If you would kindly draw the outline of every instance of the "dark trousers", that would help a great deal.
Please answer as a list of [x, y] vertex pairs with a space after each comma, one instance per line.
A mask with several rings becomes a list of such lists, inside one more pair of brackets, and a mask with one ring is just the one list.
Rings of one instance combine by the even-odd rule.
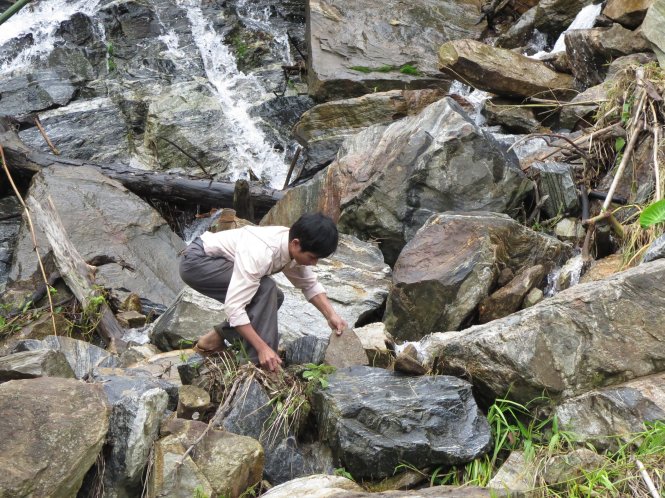
[[[185, 250], [180, 260], [179, 270], [182, 280], [188, 285], [198, 292], [221, 302], [225, 301], [233, 271], [234, 262], [222, 257], [214, 257], [206, 255], [201, 241], [197, 238]], [[261, 279], [258, 290], [246, 308], [247, 313], [251, 324], [258, 334], [273, 350], [277, 351], [279, 342], [278, 325], [278, 310], [284, 300], [284, 295], [277, 287], [273, 279], [266, 276]], [[214, 326], [215, 330], [225, 339], [233, 338], [234, 333], [229, 330], [228, 321]], [[243, 340], [245, 348], [251, 361], [258, 364], [258, 354], [247, 342]]]

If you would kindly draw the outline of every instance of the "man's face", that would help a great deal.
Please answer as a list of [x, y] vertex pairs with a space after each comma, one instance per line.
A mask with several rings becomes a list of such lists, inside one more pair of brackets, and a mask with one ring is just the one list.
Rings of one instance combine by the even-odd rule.
[[315, 254], [309, 251], [302, 251], [299, 239], [294, 239], [289, 242], [289, 252], [291, 257], [295, 260], [297, 264], [301, 265], [310, 266], [314, 266], [318, 263], [319, 257]]

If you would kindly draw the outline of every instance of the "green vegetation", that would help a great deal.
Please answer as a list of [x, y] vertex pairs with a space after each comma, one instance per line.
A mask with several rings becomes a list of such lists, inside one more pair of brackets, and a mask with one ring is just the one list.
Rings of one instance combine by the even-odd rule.
[[305, 369], [302, 373], [303, 379], [307, 380], [309, 384], [312, 388], [316, 387], [327, 388], [329, 384], [327, 378], [327, 376], [335, 371], [334, 367], [322, 364], [318, 365], [310, 363], [304, 365]]
[[529, 406], [533, 404], [541, 406], [545, 400], [541, 398], [535, 400], [527, 406], [505, 399], [500, 399], [489, 408], [488, 416], [493, 438], [493, 446], [488, 454], [463, 466], [448, 468], [439, 467], [429, 474], [430, 485], [472, 485], [486, 487], [512, 451], [521, 451], [533, 475], [534, 488], [530, 496], [579, 498], [594, 497], [648, 496], [648, 490], [636, 464], [637, 459], [643, 464], [658, 487], [665, 483], [665, 423], [659, 422], [648, 424], [643, 432], [611, 438], [610, 451], [599, 453], [596, 468], [574, 469], [563, 481], [546, 483], [545, 472], [552, 457], [564, 455], [580, 447], [596, 452], [591, 444], [578, 444], [574, 434], [561, 430], [555, 417], [538, 418]]
[[334, 475], [344, 477], [351, 480], [356, 481], [353, 477], [345, 468], [341, 467], [342, 468], [336, 468], [334, 471]]
[[109, 73], [114, 71], [118, 68], [117, 67], [114, 56], [115, 51], [113, 43], [109, 42], [108, 44], [107, 42], [107, 69]]
[[376, 72], [381, 73], [398, 72], [409, 75], [416, 76], [420, 76], [421, 74], [414, 65], [407, 64], [400, 66], [383, 65], [378, 67], [356, 66], [352, 66], [348, 69], [366, 74]]
[[662, 199], [651, 204], [644, 209], [640, 215], [639, 220], [640, 224], [642, 228], [648, 228], [654, 225], [661, 223], [665, 221], [665, 200]]
[[246, 60], [249, 50], [249, 46], [240, 34], [235, 34], [231, 40], [231, 44], [235, 52], [238, 64], [243, 64]]

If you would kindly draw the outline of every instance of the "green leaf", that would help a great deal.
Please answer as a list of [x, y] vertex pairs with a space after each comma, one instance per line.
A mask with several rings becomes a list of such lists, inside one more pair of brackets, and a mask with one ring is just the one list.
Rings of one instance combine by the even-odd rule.
[[625, 139], [622, 137], [617, 137], [615, 143], [615, 149], [616, 153], [620, 153], [623, 149], [626, 143]]
[[639, 221], [642, 228], [647, 228], [651, 226], [665, 221], [665, 199], [658, 201], [651, 204], [644, 209], [640, 215]]

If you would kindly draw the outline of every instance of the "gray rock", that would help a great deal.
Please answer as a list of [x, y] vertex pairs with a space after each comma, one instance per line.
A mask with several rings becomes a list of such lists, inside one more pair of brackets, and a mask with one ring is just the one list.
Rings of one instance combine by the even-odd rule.
[[[177, 254], [184, 244], [156, 210], [118, 183], [87, 167], [50, 167], [35, 175], [28, 195], [52, 199], [70, 241], [85, 261], [97, 256], [115, 257], [118, 262], [98, 266], [95, 276], [95, 283], [111, 290], [111, 296], [123, 300], [131, 291], [155, 303], [170, 304], [183, 285], [177, 273]], [[30, 231], [24, 219], [15, 253], [10, 278], [14, 280], [28, 280], [38, 267]], [[45, 237], [38, 231], [37, 241], [38, 247], [48, 247]]]
[[537, 118], [533, 108], [523, 106], [521, 102], [500, 98], [487, 99], [481, 113], [485, 116], [488, 126], [501, 125], [503, 129], [510, 133], [524, 134], [533, 133], [542, 128], [542, 124]]
[[540, 31], [555, 36], [557, 36], [565, 30], [572, 22], [582, 8], [592, 3], [592, 0], [543, 0], [538, 2], [535, 18], [534, 27]]
[[338, 219], [340, 230], [363, 239], [377, 239], [387, 263], [393, 264], [405, 244], [433, 213], [450, 210], [487, 210], [504, 213], [518, 205], [532, 186], [519, 169], [517, 158], [512, 152], [508, 154], [493, 138], [478, 127], [452, 98], [445, 98], [429, 106], [418, 115], [407, 117], [388, 126], [374, 125], [347, 139], [340, 150], [336, 161], [306, 184], [290, 189], [260, 223], [291, 225], [302, 213], [320, 210]]
[[57, 498], [67, 498], [75, 496], [88, 469], [94, 465], [107, 435], [110, 410], [101, 386], [86, 383], [73, 379], [48, 378], [12, 381], [0, 385], [0, 438], [3, 442], [3, 448], [0, 454], [0, 495], [9, 497], [30, 496], [47, 496]]
[[633, 32], [615, 23], [611, 28], [598, 28], [571, 30], [565, 35], [566, 43], [566, 52], [570, 61], [572, 72], [576, 79], [583, 83], [585, 87], [601, 84], [606, 76], [608, 64], [615, 58], [638, 52], [646, 52], [651, 51], [650, 45], [640, 32]]
[[478, 306], [479, 316], [479, 323], [486, 323], [492, 320], [504, 317], [516, 311], [520, 308], [525, 297], [534, 286], [540, 285], [546, 273], [545, 267], [541, 265], [536, 265], [529, 267], [525, 267], [516, 274], [513, 280], [493, 293], [482, 301]]
[[[314, 271], [326, 290], [328, 297], [339, 314], [351, 326], [368, 321], [378, 313], [385, 301], [390, 283], [390, 268], [384, 263], [382, 254], [375, 246], [347, 235], [341, 235], [337, 250], [331, 257], [319, 261]], [[312, 334], [327, 343], [332, 330], [326, 320], [317, 309], [306, 302], [301, 291], [297, 289], [280, 273], [272, 277], [284, 293], [285, 299], [279, 311], [280, 344], [281, 348], [300, 337]]]
[[651, 261], [665, 257], [665, 235], [662, 235], [659, 237], [650, 244], [642, 260], [642, 263], [646, 263]]
[[363, 346], [358, 337], [352, 329], [346, 329], [341, 336], [333, 332], [330, 336], [324, 359], [325, 363], [335, 368], [343, 368], [360, 365], [368, 365], [368, 359]]
[[203, 295], [188, 287], [184, 287], [171, 305], [155, 322], [151, 330], [151, 341], [161, 349], [165, 351], [187, 347], [191, 347], [203, 334], [214, 326], [227, 320], [223, 304], [213, 299]]
[[[392, 0], [386, 2], [360, 1], [349, 3], [338, 0], [314, 0], [307, 3], [308, 91], [318, 102], [353, 97], [378, 91], [437, 87], [446, 89], [448, 84], [437, 70], [436, 49], [443, 43], [451, 39], [464, 38], [479, 39], [486, 27], [486, 20], [481, 20], [479, 4], [466, 0], [462, 2], [421, 0], [416, 7]], [[407, 64], [417, 67], [418, 75], [411, 75], [400, 72], [400, 68]]]
[[554, 455], [547, 459], [543, 473], [543, 478], [550, 486], [572, 481], [577, 480], [582, 481], [589, 473], [601, 468], [607, 464], [607, 458], [587, 448], [580, 448], [562, 455]]
[[28, 379], [38, 377], [56, 377], [71, 378], [75, 377], [74, 373], [67, 360], [61, 352], [50, 350], [40, 350], [38, 351], [29, 351], [16, 353], [0, 357], [0, 382], [17, 379]]
[[4, 290], [4, 286], [10, 266], [14, 250], [14, 246], [15, 240], [20, 228], [21, 205], [15, 196], [0, 199], [0, 293]]
[[497, 39], [496, 46], [501, 48], [512, 49], [525, 46], [533, 36], [534, 31], [534, 27], [537, 9], [536, 5], [527, 11], [514, 23], [510, 27], [506, 32], [501, 34]]
[[608, 0], [602, 11], [603, 15], [629, 29], [635, 29], [642, 23], [649, 8], [653, 3], [653, 0]]
[[408, 115], [418, 114], [423, 108], [444, 96], [442, 90], [392, 90], [394, 91], [373, 93], [356, 98], [337, 100], [317, 105], [303, 114], [293, 130], [295, 137], [305, 148], [307, 159], [304, 175], [309, 176], [334, 160], [340, 146], [344, 139], [373, 124], [389, 124]]
[[452, 465], [467, 462], [483, 454], [489, 449], [491, 438], [487, 421], [477, 407], [473, 398], [470, 384], [458, 378], [443, 376], [410, 377], [376, 368], [359, 366], [338, 370], [329, 377], [329, 387], [315, 392], [313, 403], [318, 418], [320, 435], [331, 447], [340, 464], [354, 476], [378, 478], [392, 475], [396, 466], [405, 463], [421, 468], [432, 465]]
[[519, 451], [512, 451], [508, 457], [488, 484], [488, 488], [492, 490], [508, 492], [510, 497], [520, 497], [524, 498], [537, 496], [535, 493], [537, 470], [533, 464], [526, 459], [523, 452]]
[[665, 35], [661, 27], [665, 24], [665, 0], [655, 0], [648, 10], [642, 25], [642, 32], [644, 37], [650, 42], [654, 52], [655, 52], [661, 67], [665, 67]]
[[547, 216], [551, 218], [562, 215], [571, 214], [575, 214], [579, 209], [579, 201], [574, 178], [570, 165], [563, 163], [533, 163], [531, 167], [533, 172], [539, 174], [540, 178], [539, 184], [542, 196], [546, 195], [550, 197], [545, 202], [543, 208]]
[[165, 414], [169, 397], [160, 382], [144, 377], [132, 377], [111, 375], [97, 376], [95, 380], [102, 385], [112, 407], [104, 463], [103, 479], [105, 496], [123, 498], [141, 494], [143, 475], [153, 443], [157, 438], [160, 424]]
[[322, 363], [326, 352], [328, 341], [315, 336], [304, 336], [298, 338], [291, 342], [286, 344], [285, 348], [286, 352], [286, 360], [288, 364], [302, 364], [311, 363], [318, 364]]
[[326, 498], [343, 495], [348, 496], [352, 491], [361, 492], [363, 488], [351, 480], [345, 477], [332, 475], [311, 475], [290, 481], [270, 489], [264, 496], [267, 498], [291, 498], [297, 496], [311, 496], [315, 495], [321, 498]]
[[498, 278], [500, 267], [508, 267], [515, 271], [541, 263], [548, 270], [567, 255], [570, 248], [554, 238], [532, 231], [505, 215], [485, 212], [469, 213], [448, 212], [432, 216], [403, 250], [394, 268], [393, 283], [387, 302], [384, 320], [387, 329], [396, 339], [418, 340], [430, 332], [456, 330], [463, 324], [494, 286]]
[[256, 381], [250, 378], [238, 391], [233, 401], [230, 405], [230, 410], [221, 423], [222, 427], [230, 432], [237, 434], [251, 437], [257, 440], [266, 440], [266, 437], [270, 418], [273, 412], [273, 408], [270, 399], [262, 386]]
[[598, 109], [599, 103], [607, 99], [607, 85], [604, 83], [590, 87], [573, 98], [568, 105], [563, 107], [559, 116], [559, 123], [562, 128], [572, 130], [588, 125], [593, 122], [593, 115]]
[[561, 427], [572, 432], [578, 441], [592, 443], [599, 449], [615, 446], [618, 438], [629, 441], [634, 434], [644, 430], [644, 423], [665, 419], [665, 374], [659, 373], [629, 381], [615, 386], [591, 390], [580, 395], [569, 399], [557, 406], [554, 412], [558, 418]]
[[538, 303], [543, 300], [544, 294], [542, 290], [537, 288], [534, 288], [526, 295], [522, 304], [523, 309], [530, 307]]
[[524, 403], [531, 401], [546, 391], [552, 399], [566, 399], [603, 386], [610, 386], [662, 371], [661, 345], [665, 331], [661, 325], [660, 310], [665, 303], [665, 261], [658, 260], [614, 275], [601, 281], [578, 285], [532, 307], [502, 319], [468, 329], [463, 332], [433, 334], [423, 341], [421, 348], [430, 361], [439, 356], [445, 359], [441, 368], [444, 373], [463, 371], [473, 379], [475, 387], [493, 399], [510, 393], [511, 399]]
[[524, 56], [509, 50], [493, 47], [477, 41], [469, 40], [457, 40], [446, 43], [439, 48], [439, 63], [442, 71], [469, 83], [475, 88], [508, 97], [531, 97], [535, 95], [564, 98], [572, 98], [574, 85], [573, 79], [570, 75], [553, 71], [541, 61]]
[[55, 106], [63, 106], [70, 102], [74, 97], [76, 90], [65, 71], [59, 70], [38, 70], [33, 72], [25, 74], [18, 73], [12, 76], [0, 80], [0, 115], [19, 116], [48, 109]]
[[178, 391], [178, 399], [177, 416], [180, 418], [198, 420], [210, 406], [211, 399], [209, 393], [203, 388], [192, 385], [182, 385]]
[[119, 365], [118, 358], [105, 350], [88, 342], [75, 339], [64, 336], [48, 336], [41, 341], [33, 340], [20, 341], [13, 350], [17, 352], [25, 351], [52, 350], [63, 353], [77, 379], [84, 379], [93, 373], [94, 369], [98, 367], [114, 367]]
[[[98, 98], [90, 100], [79, 100], [67, 106], [40, 113], [40, 120], [48, 137], [63, 156], [100, 163], [119, 162], [129, 162], [130, 157], [129, 130], [120, 108], [111, 98]], [[46, 153], [51, 153], [50, 148], [36, 126], [19, 132], [19, 136], [26, 145]]]
[[369, 360], [369, 366], [386, 368], [390, 365], [394, 358], [394, 341], [391, 335], [387, 331], [383, 322], [375, 322], [359, 328], [353, 329], [360, 340]]
[[317, 442], [306, 444], [298, 443], [294, 437], [287, 437], [269, 450], [266, 454], [264, 473], [264, 478], [274, 485], [279, 485], [301, 477], [317, 474], [332, 474], [335, 470], [331, 449]]
[[579, 218], [570, 217], [568, 218], [564, 218], [556, 224], [554, 231], [554, 235], [561, 240], [576, 243], [584, 239], [586, 231]]

